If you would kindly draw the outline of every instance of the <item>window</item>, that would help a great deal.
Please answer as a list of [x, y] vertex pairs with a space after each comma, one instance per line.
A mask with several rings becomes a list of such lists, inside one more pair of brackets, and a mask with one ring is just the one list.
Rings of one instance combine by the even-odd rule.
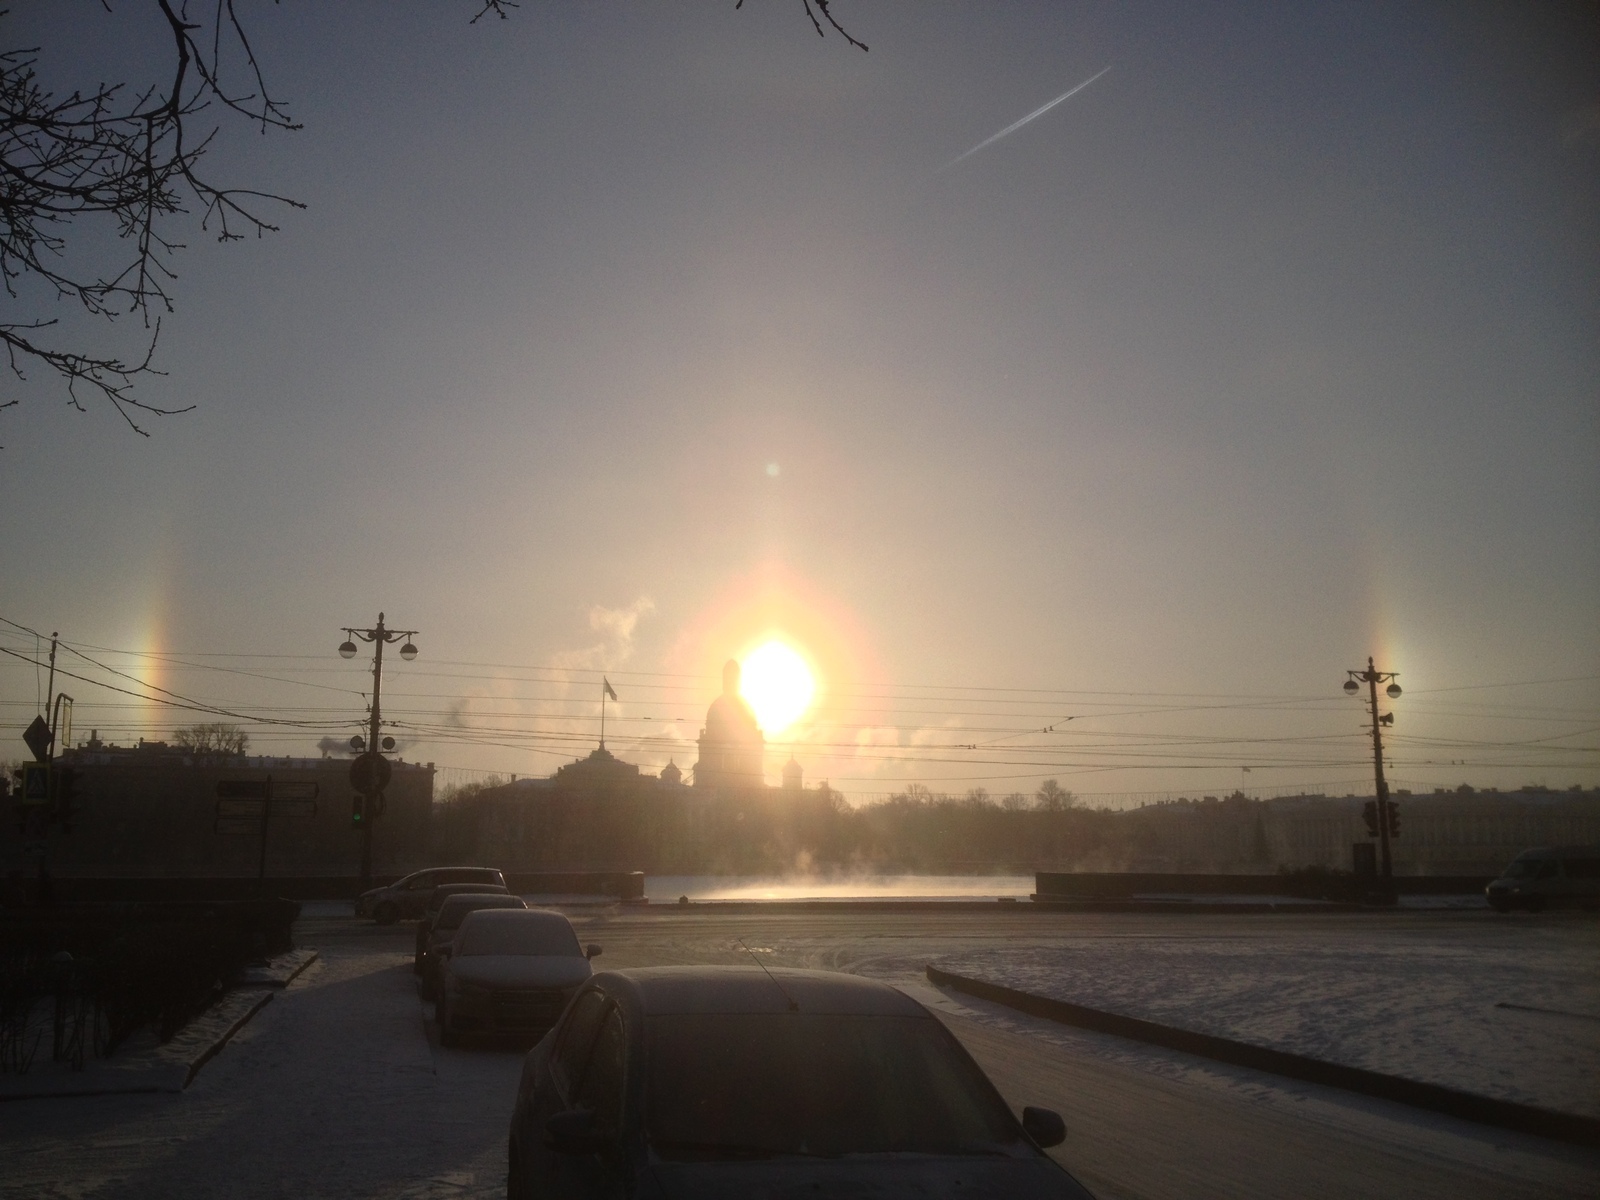
[[533, 912], [501, 913], [485, 912], [475, 919], [462, 921], [457, 951], [462, 955], [515, 955], [583, 957], [583, 952], [568, 921], [560, 915]]
[[607, 998], [602, 992], [592, 989], [583, 993], [575, 1000], [568, 1013], [554, 1051], [553, 1069], [562, 1092], [570, 1097], [583, 1072], [601, 1018], [606, 1008]]
[[606, 1015], [575, 1096], [574, 1105], [594, 1113], [596, 1127], [604, 1133], [613, 1134], [620, 1128], [622, 1111], [626, 1042], [620, 1011], [613, 1005]]
[[937, 1021], [930, 1018], [804, 1014], [665, 1014], [648, 1018], [647, 1130], [655, 1153], [669, 1159], [761, 1158], [781, 1155], [834, 1156], [855, 1153], [1004, 1154], [1025, 1152], [1013, 1116], [972, 1062]]

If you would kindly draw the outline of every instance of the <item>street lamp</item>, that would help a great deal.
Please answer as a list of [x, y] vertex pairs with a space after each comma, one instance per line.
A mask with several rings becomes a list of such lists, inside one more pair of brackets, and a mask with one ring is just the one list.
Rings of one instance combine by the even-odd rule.
[[385, 645], [405, 639], [399, 655], [408, 662], [417, 657], [418, 651], [412, 640], [418, 631], [390, 630], [384, 624], [385, 615], [381, 611], [376, 626], [368, 629], [345, 627], [347, 638], [339, 647], [339, 654], [348, 660], [357, 654], [356, 639], [374, 645], [372, 698], [369, 717], [369, 734], [363, 742], [359, 735], [351, 740], [352, 748], [365, 750], [352, 765], [352, 781], [362, 796], [361, 819], [362, 827], [361, 889], [365, 890], [371, 883], [372, 824], [389, 770], [378, 748], [392, 750], [395, 744], [392, 737], [380, 737], [381, 710], [380, 705], [383, 649]]
[[1394, 724], [1393, 714], [1378, 713], [1377, 684], [1387, 681], [1386, 695], [1391, 699], [1398, 699], [1403, 691], [1395, 681], [1398, 673], [1377, 671], [1370, 656], [1365, 670], [1351, 670], [1343, 687], [1347, 694], [1355, 695], [1363, 682], [1368, 686], [1376, 790], [1375, 809], [1377, 832], [1380, 839], [1381, 875], [1386, 893], [1393, 895], [1391, 848], [1391, 836], [1398, 836], [1398, 809], [1389, 799], [1383, 767], [1382, 727]]

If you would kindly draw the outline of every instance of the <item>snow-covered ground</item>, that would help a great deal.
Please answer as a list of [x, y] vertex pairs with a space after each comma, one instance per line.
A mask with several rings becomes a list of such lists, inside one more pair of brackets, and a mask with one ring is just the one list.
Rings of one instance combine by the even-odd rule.
[[1463, 938], [1455, 929], [1385, 929], [1380, 916], [1364, 930], [1252, 930], [1242, 925], [1228, 937], [1196, 937], [1183, 932], [1058, 937], [1049, 944], [1017, 944], [964, 951], [935, 960], [943, 970], [1087, 1006], [1502, 1098], [1600, 1117], [1600, 941], [1594, 921], [1580, 917], [1537, 924], [1513, 920]]

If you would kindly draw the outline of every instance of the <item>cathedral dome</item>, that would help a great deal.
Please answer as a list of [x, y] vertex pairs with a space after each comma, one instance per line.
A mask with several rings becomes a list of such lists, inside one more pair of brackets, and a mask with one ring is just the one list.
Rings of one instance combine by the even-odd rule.
[[753, 710], [739, 693], [740, 667], [737, 661], [730, 659], [723, 668], [723, 692], [710, 705], [699, 741], [699, 759], [695, 768], [695, 783], [701, 787], [738, 787], [761, 786], [764, 739]]

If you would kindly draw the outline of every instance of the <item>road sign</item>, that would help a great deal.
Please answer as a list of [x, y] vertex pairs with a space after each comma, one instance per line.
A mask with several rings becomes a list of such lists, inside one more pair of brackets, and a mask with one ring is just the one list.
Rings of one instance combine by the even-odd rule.
[[380, 792], [387, 786], [392, 774], [392, 767], [388, 760], [378, 753], [370, 751], [359, 756], [352, 762], [349, 776], [352, 787], [363, 794], [370, 795]]
[[36, 716], [23, 734], [23, 740], [39, 762], [45, 762], [49, 760], [52, 740], [49, 726], [42, 716]]
[[47, 805], [50, 801], [49, 768], [47, 762], [25, 763], [22, 768], [23, 776], [21, 803], [25, 805]]
[[264, 800], [269, 794], [269, 780], [222, 780], [216, 784], [216, 795], [223, 798]]

